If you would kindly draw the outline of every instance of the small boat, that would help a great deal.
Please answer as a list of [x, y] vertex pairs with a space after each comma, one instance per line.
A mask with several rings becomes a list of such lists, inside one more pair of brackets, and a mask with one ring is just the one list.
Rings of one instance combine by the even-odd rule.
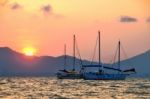
[[75, 34], [73, 37], [73, 69], [71, 70], [66, 70], [65, 66], [66, 68], [66, 57], [67, 59], [66, 54], [66, 44], [64, 48], [65, 56], [64, 61], [65, 59], [64, 64], [64, 70], [59, 70], [59, 72], [57, 74], [57, 78], [60, 79], [82, 79], [82, 74], [81, 73], [76, 71], [75, 68], [75, 62], [76, 58], [75, 55], [76, 43], [75, 45], [76, 41]]
[[81, 79], [82, 78], [81, 74], [74, 71], [69, 71], [65, 72], [67, 71], [63, 71], [58, 73], [57, 74], [57, 78], [60, 79]]
[[[135, 72], [135, 69], [133, 68], [125, 70], [121, 70], [120, 67], [120, 42], [119, 40], [118, 49], [118, 68], [116, 68], [108, 66], [103, 66], [103, 64], [101, 62], [101, 55], [100, 50], [101, 52], [100, 47], [100, 32], [98, 33], [99, 35], [99, 63], [96, 65], [83, 65], [82, 67], [84, 68], [83, 77], [85, 80], [125, 80], [126, 77], [130, 75], [130, 74]], [[98, 68], [100, 69], [96, 72], [86, 72], [86, 68], [92, 68], [90, 67], [94, 68]], [[106, 72], [106, 68], [107, 70], [111, 70], [113, 71], [112, 73], [108, 72]]]

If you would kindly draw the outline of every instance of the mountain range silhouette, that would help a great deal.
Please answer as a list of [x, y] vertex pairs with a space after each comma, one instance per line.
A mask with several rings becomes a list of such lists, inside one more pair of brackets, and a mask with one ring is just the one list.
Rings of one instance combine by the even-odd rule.
[[[25, 56], [25, 55], [15, 51], [10, 48], [6, 47], [0, 47], [0, 76], [51, 76], [55, 74], [59, 69], [63, 69], [64, 67], [64, 55], [56, 57], [48, 56], [39, 56], [41, 57], [35, 56], [31, 57]], [[127, 67], [134, 67], [136, 70], [137, 74], [133, 75], [133, 77], [150, 77], [150, 50], [149, 50], [144, 53], [138, 55], [128, 59], [121, 61], [121, 68], [123, 69]], [[73, 61], [73, 57], [67, 55], [67, 69], [72, 69]], [[76, 70], [80, 70], [79, 69], [81, 65], [80, 59], [76, 58]], [[83, 64], [90, 64], [91, 62], [87, 60], [83, 60]]]

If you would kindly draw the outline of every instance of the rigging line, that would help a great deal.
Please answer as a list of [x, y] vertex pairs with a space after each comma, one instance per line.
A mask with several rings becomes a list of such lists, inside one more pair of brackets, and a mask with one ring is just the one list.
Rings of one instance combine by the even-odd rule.
[[77, 40], [75, 40], [76, 42], [76, 46], [77, 52], [79, 56], [80, 60], [80, 64], [83, 65], [82, 62], [83, 64], [81, 56], [78, 45]]
[[96, 51], [98, 41], [98, 37], [97, 35], [96, 43], [94, 47], [94, 51], [91, 62], [91, 65], [93, 65], [93, 62], [95, 57]]
[[112, 62], [112, 67], [115, 63], [115, 62], [117, 55], [118, 50], [118, 46], [117, 45], [114, 57], [111, 62]]
[[121, 48], [123, 52], [123, 53], [125, 56], [125, 58], [128, 58], [128, 56], [124, 49], [124, 48], [121, 44]]
[[[123, 54], [124, 54], [126, 59], [130, 59], [129, 58], [123, 46], [121, 44], [121, 48], [123, 52]], [[131, 65], [131, 61], [130, 60], [128, 61], [129, 65]]]
[[76, 42], [76, 49], [80, 59], [80, 72], [79, 70], [80, 73], [83, 72], [83, 66], [82, 68], [83, 64], [83, 63], [79, 49], [77, 40], [75, 40]]
[[116, 61], [119, 49], [118, 47], [119, 45], [118, 43], [117, 48], [115, 55], [113, 62], [113, 64], [116, 64], [117, 63], [117, 59]]

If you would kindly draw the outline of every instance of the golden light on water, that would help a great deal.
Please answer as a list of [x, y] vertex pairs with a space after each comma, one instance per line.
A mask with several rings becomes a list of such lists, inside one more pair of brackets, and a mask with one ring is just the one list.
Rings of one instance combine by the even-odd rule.
[[34, 56], [35, 55], [37, 50], [33, 47], [27, 47], [23, 48], [23, 53], [27, 56]]

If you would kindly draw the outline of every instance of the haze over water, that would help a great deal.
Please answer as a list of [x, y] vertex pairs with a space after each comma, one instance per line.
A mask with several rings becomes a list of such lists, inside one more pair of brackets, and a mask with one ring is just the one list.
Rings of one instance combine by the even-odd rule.
[[96, 81], [76, 80], [59, 80], [55, 78], [49, 77], [43, 77], [21, 78], [13, 77], [15, 78], [9, 78], [1, 77], [0, 80], [0, 98], [3, 99], [32, 99], [42, 99], [40, 98], [49, 99], [56, 99], [60, 98], [69, 99], [141, 99], [141, 98], [145, 99], [149, 99], [150, 97], [150, 79], [130, 79], [132, 78], [122, 81]]

